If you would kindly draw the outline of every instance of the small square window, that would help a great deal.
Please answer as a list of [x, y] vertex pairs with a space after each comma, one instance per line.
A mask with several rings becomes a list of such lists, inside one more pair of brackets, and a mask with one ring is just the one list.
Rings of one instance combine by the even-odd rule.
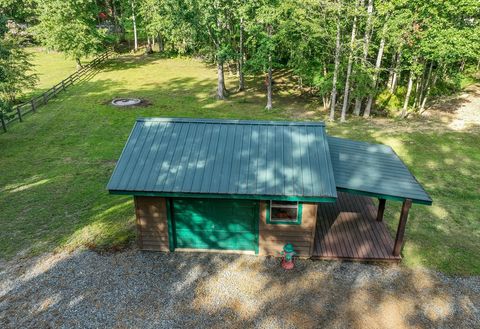
[[267, 217], [267, 223], [274, 224], [301, 224], [301, 204], [298, 202], [284, 201], [270, 201]]

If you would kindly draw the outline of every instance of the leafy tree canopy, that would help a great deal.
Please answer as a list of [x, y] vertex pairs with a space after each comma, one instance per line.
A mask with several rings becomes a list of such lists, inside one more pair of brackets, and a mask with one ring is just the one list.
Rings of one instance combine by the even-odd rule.
[[98, 22], [97, 17], [100, 13], [100, 9], [97, 5], [96, 1], [90, 0], [73, 0], [69, 1], [57, 0], [38, 0], [38, 11], [37, 9], [39, 23], [34, 30], [37, 38], [47, 48], [65, 53], [69, 57], [76, 59], [78, 63], [81, 58], [97, 53], [103, 50], [108, 43], [112, 41], [106, 30], [97, 27]]

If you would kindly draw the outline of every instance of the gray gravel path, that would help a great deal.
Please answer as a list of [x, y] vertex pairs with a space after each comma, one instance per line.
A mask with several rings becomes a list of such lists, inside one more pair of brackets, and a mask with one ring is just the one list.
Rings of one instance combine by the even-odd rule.
[[287, 273], [279, 267], [278, 259], [220, 254], [184, 253], [152, 253], [130, 250], [122, 252], [102, 255], [89, 251], [77, 251], [73, 253], [48, 254], [32, 259], [21, 259], [0, 263], [0, 328], [202, 328], [320, 328], [480, 328], [480, 277], [448, 277], [435, 272], [406, 270], [402, 267], [299, 260], [295, 270]]

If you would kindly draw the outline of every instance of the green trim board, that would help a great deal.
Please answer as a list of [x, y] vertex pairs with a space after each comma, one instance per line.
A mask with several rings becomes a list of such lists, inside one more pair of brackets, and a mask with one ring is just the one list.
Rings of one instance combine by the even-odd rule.
[[272, 200], [271, 200], [264, 202], [267, 204], [266, 211], [266, 223], [272, 225], [280, 224], [295, 225], [301, 225], [302, 221], [303, 207], [303, 203], [301, 202], [297, 202], [297, 219], [295, 222], [289, 221], [271, 221], [271, 208]]
[[168, 231], [169, 249], [171, 253], [175, 250], [176, 242], [175, 243], [176, 237], [175, 232], [173, 215], [172, 206], [172, 201], [169, 197], [165, 199], [166, 205]]
[[254, 227], [255, 231], [255, 238], [254, 249], [255, 255], [258, 255], [259, 253], [259, 246], [260, 240], [259, 242], [260, 227], [259, 229], [260, 223], [260, 202], [256, 202], [255, 213], [256, 213], [255, 218], [255, 223]]
[[[409, 198], [405, 198], [394, 196], [388, 195], [365, 191], [352, 189], [338, 187], [337, 190], [339, 192], [345, 192], [353, 194], [362, 195], [376, 198], [402, 202]], [[432, 201], [417, 200], [411, 199], [413, 203], [425, 205], [432, 205]]]
[[256, 200], [269, 200], [282, 201], [325, 202], [335, 202], [337, 198], [327, 197], [307, 197], [285, 196], [259, 195], [248, 195], [226, 194], [212, 194], [190, 193], [171, 193], [157, 192], [135, 191], [129, 191], [109, 190], [109, 193], [115, 195], [151, 196], [163, 197], [182, 198], [198, 198], [221, 199], [233, 199]]

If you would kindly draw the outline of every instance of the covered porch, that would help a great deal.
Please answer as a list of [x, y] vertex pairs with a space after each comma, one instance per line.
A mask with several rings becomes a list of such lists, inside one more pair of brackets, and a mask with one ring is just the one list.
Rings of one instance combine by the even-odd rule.
[[[318, 205], [318, 211], [313, 252], [311, 257], [321, 259], [333, 259], [383, 261], [400, 261], [401, 253], [409, 211], [413, 203], [428, 205], [432, 205], [432, 200], [403, 162], [389, 146], [378, 144], [374, 144], [333, 137], [328, 137], [330, 153], [338, 197], [335, 203], [323, 203]], [[394, 239], [384, 222], [384, 212], [387, 200], [401, 202], [401, 213]], [[375, 205], [372, 198], [378, 199], [378, 206]]]
[[[338, 192], [338, 200], [334, 203], [325, 203], [319, 204], [318, 209], [314, 248], [312, 258], [321, 259], [359, 260], [378, 261], [400, 261], [401, 255], [394, 253], [395, 247], [395, 241], [392, 237], [382, 218], [378, 218], [378, 210], [373, 201], [370, 197], [342, 192]], [[397, 244], [402, 242], [397, 240]]]

